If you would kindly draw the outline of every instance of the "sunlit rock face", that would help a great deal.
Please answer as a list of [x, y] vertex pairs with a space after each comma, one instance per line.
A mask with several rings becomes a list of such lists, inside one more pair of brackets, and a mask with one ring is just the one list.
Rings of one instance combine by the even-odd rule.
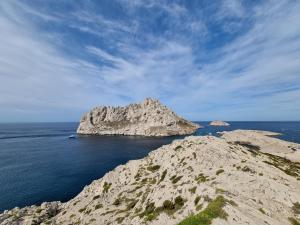
[[153, 136], [163, 136], [184, 135], [194, 133], [200, 126], [184, 119], [179, 116], [155, 99], [147, 98], [142, 102], [137, 104], [133, 104], [123, 107], [114, 107], [108, 106], [96, 107], [82, 117], [77, 133], [82, 134], [109, 135], [130, 135]]

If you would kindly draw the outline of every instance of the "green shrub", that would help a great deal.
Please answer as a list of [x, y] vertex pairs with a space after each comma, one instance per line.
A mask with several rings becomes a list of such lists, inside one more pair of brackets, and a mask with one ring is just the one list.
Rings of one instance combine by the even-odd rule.
[[194, 203], [196, 206], [199, 202], [201, 198], [200, 196], [197, 196], [194, 201]]
[[259, 208], [259, 211], [264, 214], [266, 214], [266, 212], [261, 208]]
[[179, 206], [183, 206], [184, 204], [184, 200], [181, 196], [177, 196], [175, 199], [175, 205]]
[[78, 211], [81, 213], [85, 211], [86, 209], [86, 207], [79, 209]]
[[209, 203], [205, 209], [201, 212], [195, 215], [190, 216], [179, 223], [179, 225], [209, 225], [212, 223], [213, 219], [218, 218], [227, 219], [228, 215], [223, 209], [224, 205], [225, 207], [226, 202], [225, 198], [222, 196], [218, 196], [218, 197]]
[[98, 204], [95, 206], [95, 210], [96, 210], [103, 207], [103, 205], [102, 204]]
[[149, 171], [154, 172], [160, 169], [160, 165], [153, 165], [155, 166], [150, 166], [146, 169]]
[[147, 221], [151, 221], [155, 219], [157, 219], [155, 218], [159, 215], [156, 213], [151, 213], [147, 215], [145, 220]]
[[237, 203], [232, 200], [228, 200], [227, 202], [233, 206], [238, 206]]
[[110, 183], [104, 182], [103, 189], [103, 193], [107, 193], [112, 184], [113, 183]]
[[247, 172], [254, 173], [256, 172], [247, 166], [244, 166], [242, 169], [243, 172]]
[[194, 159], [196, 159], [196, 153], [194, 151], [193, 154]]
[[173, 202], [169, 200], [165, 200], [163, 203], [163, 208], [166, 210], [171, 210], [175, 209], [175, 204], [173, 204]]
[[164, 170], [160, 179], [158, 183], [158, 184], [164, 180], [167, 173], [167, 169], [165, 170]]
[[204, 201], [209, 202], [213, 201], [212, 200], [208, 195], [205, 195], [204, 197], [203, 195]]
[[95, 200], [99, 198], [100, 196], [101, 195], [97, 195], [93, 197], [93, 200]]
[[37, 212], [38, 214], [42, 212], [43, 209], [39, 208], [36, 210], [36, 214]]
[[184, 176], [180, 176], [176, 177], [176, 175], [172, 176], [170, 179], [174, 185], [176, 183]]
[[198, 211], [202, 209], [203, 205], [204, 204], [200, 204], [196, 206], [196, 211]]
[[180, 161], [179, 163], [182, 163], [185, 159], [185, 157], [183, 157]]
[[182, 147], [183, 146], [179, 145], [177, 146], [176, 146], [174, 150], [176, 151], [182, 148]]
[[189, 190], [193, 195], [196, 191], [197, 187], [196, 186], [194, 187], [189, 189]]
[[292, 210], [293, 210], [295, 214], [300, 214], [300, 203], [298, 202], [294, 203], [293, 204]]
[[122, 223], [125, 218], [126, 217], [119, 217], [115, 220], [119, 223]]
[[202, 174], [201, 172], [196, 178], [195, 176], [195, 181], [196, 179], [197, 183], [202, 183], [208, 181], [207, 177], [208, 179], [208, 176], [204, 176], [203, 172]]
[[224, 170], [222, 169], [220, 169], [216, 171], [216, 175], [218, 175], [224, 172]]
[[290, 217], [288, 219], [291, 223], [293, 225], [300, 225], [300, 223], [297, 219]]
[[115, 198], [115, 202], [114, 200], [113, 205], [117, 206], [121, 204], [121, 200], [117, 198], [116, 200]]

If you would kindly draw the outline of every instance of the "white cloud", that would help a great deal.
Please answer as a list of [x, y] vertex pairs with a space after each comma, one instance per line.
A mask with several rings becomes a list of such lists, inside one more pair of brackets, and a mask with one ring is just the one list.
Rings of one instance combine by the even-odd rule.
[[[300, 53], [300, 30], [299, 21], [300, 3], [281, 0], [265, 2], [254, 9], [249, 30], [217, 49], [205, 49], [202, 45], [206, 40], [213, 37], [215, 33], [209, 33], [205, 22], [190, 15], [187, 8], [176, 3], [168, 4], [162, 1], [131, 1], [130, 10], [137, 10], [142, 7], [152, 10], [160, 9], [170, 15], [169, 26], [168, 35], [156, 35], [143, 29], [144, 24], [133, 13], [128, 21], [113, 20], [86, 10], [72, 12], [66, 15], [56, 15], [40, 11], [27, 5], [22, 9], [19, 1], [0, 1], [0, 115], [3, 120], [48, 120], [54, 118], [60, 120], [78, 120], [82, 112], [97, 104], [124, 104], [150, 96], [159, 98], [181, 114], [195, 120], [223, 119], [227, 120], [244, 119], [300, 119], [297, 113], [300, 109], [299, 95], [300, 83], [300, 64], [298, 60]], [[48, 23], [55, 23], [80, 30], [84, 33], [93, 34], [93, 43], [82, 39], [79, 46], [54, 32], [47, 31], [42, 32], [38, 25], [23, 17], [24, 9], [26, 13], [40, 18]], [[217, 12], [218, 15], [244, 18], [245, 9], [241, 2], [232, 0]], [[77, 54], [68, 54], [60, 48], [65, 45]], [[97, 38], [103, 38], [105, 42], [99, 45]]]

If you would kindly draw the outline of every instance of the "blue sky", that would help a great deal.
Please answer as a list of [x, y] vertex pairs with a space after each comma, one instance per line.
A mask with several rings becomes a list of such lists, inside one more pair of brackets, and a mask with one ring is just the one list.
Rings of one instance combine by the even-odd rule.
[[33, 0], [0, 0], [0, 122], [33, 121], [78, 121], [84, 112], [97, 105], [124, 105], [150, 97], [157, 98], [181, 115], [192, 120], [300, 120], [300, 1], [294, 0], [201, 0], [172, 1], [154, 0], [55, 0], [51, 1]]

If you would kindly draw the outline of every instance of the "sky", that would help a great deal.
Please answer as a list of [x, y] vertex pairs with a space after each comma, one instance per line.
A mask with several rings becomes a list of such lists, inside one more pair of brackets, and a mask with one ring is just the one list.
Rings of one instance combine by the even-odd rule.
[[139, 102], [148, 97], [156, 98], [185, 118], [196, 121], [214, 120], [243, 121], [271, 121], [300, 120], [300, 0], [172, 0], [57, 0], [48, 1], [38, 0], [0, 0], [0, 122], [30, 122], [79, 121], [83, 113], [98, 105], [124, 105], [135, 102]]

